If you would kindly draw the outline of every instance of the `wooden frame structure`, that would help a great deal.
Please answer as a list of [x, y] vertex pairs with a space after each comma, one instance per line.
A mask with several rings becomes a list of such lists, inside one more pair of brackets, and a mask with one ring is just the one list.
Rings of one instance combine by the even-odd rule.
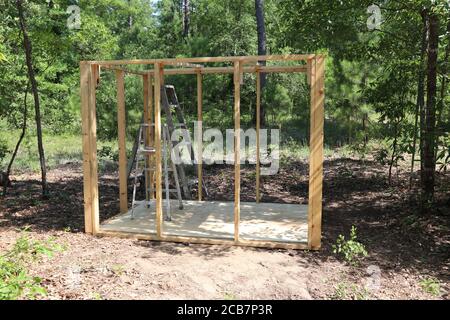
[[[233, 245], [293, 249], [319, 249], [321, 244], [323, 153], [324, 91], [325, 57], [322, 55], [309, 54], [305, 55], [284, 55], [188, 58], [136, 60], [101, 61], [80, 61], [80, 83], [83, 147], [84, 195], [85, 232], [97, 235], [110, 235], [151, 240]], [[228, 73], [234, 75], [234, 119], [235, 123], [234, 148], [235, 165], [234, 200], [234, 239], [223, 239], [163, 235], [162, 203], [161, 128], [161, 103], [160, 90], [153, 90], [164, 84], [164, 75], [191, 74], [197, 76], [197, 111], [198, 121], [202, 120], [202, 80], [203, 74]], [[243, 240], [239, 235], [240, 210], [240, 88], [244, 73], [255, 73], [257, 81], [256, 87], [257, 97], [257, 133], [256, 202], [260, 201], [260, 136], [260, 73], [297, 72], [306, 73], [310, 89], [310, 155], [309, 178], [308, 229], [308, 243], [293, 243], [277, 241]], [[100, 68], [116, 71], [117, 85], [119, 158], [120, 212], [127, 212], [127, 162], [125, 144], [125, 113], [124, 74], [130, 74], [143, 77], [144, 122], [148, 124], [154, 123], [154, 132], [145, 132], [156, 147], [155, 163], [156, 171], [151, 181], [155, 181], [156, 189], [156, 234], [144, 234], [116, 232], [101, 230], [99, 219], [99, 203], [96, 132], [96, 88], [100, 78]], [[262, 61], [294, 61], [302, 63], [297, 65], [267, 66], [258, 65]], [[126, 69], [131, 65], [152, 65], [153, 69], [142, 71]], [[202, 165], [200, 161], [197, 166], [199, 186], [199, 200], [202, 199], [201, 185], [202, 177]], [[199, 63], [214, 63], [233, 64], [228, 67], [204, 67]], [[201, 146], [197, 151], [201, 160]]]

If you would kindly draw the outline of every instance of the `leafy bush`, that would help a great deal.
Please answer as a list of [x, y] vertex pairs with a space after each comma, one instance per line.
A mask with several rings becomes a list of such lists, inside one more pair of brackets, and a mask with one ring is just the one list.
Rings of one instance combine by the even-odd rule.
[[113, 150], [111, 146], [105, 145], [106, 146], [102, 146], [98, 152], [98, 156], [101, 158], [110, 160], [115, 161], [117, 162], [119, 157], [118, 154], [118, 152], [114, 151]]
[[49, 257], [53, 256], [54, 252], [63, 250], [63, 247], [59, 245], [51, 238], [44, 242], [31, 239], [24, 233], [16, 242], [12, 248], [3, 255], [0, 256], [0, 300], [13, 300], [21, 298], [35, 299], [39, 296], [46, 296], [46, 290], [41, 285], [41, 279], [38, 277], [33, 277], [28, 274], [28, 267], [30, 263], [35, 261], [44, 255]]
[[342, 257], [348, 263], [352, 265], [358, 265], [361, 259], [367, 256], [368, 254], [363, 244], [357, 241], [356, 227], [352, 226], [350, 234], [350, 239], [347, 241], [343, 235], [339, 235], [336, 242], [336, 245], [333, 245], [333, 252], [338, 255]]
[[386, 148], [382, 148], [378, 150], [377, 150], [374, 155], [374, 160], [380, 164], [383, 165], [385, 165], [388, 161], [389, 152], [388, 151]]

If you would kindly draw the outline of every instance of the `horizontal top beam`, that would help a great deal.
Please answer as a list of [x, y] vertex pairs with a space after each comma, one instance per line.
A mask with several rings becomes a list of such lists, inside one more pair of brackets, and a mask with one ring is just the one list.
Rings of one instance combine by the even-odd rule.
[[286, 55], [276, 55], [254, 56], [242, 56], [220, 57], [206, 57], [180, 58], [158, 59], [148, 59], [126, 60], [95, 61], [84, 61], [89, 64], [106, 65], [143, 65], [154, 64], [158, 63], [170, 65], [176, 65], [182, 63], [187, 63], [185, 64], [194, 63], [192, 64], [199, 63], [224, 62], [231, 62], [240, 61], [244, 62], [265, 61], [285, 61], [289, 60], [292, 61], [307, 60], [312, 59], [317, 55], [311, 54], [290, 54]]
[[[166, 75], [190, 75], [199, 73], [202, 74], [231, 74], [235, 71], [233, 67], [203, 67], [201, 68], [184, 68], [164, 69], [163, 73]], [[307, 66], [253, 66], [249, 67], [243, 67], [243, 73], [256, 73], [257, 71], [261, 73], [288, 73], [292, 72], [307, 73]], [[120, 70], [130, 74], [137, 75], [153, 75], [154, 70], [139, 71], [123, 69], [123, 68], [112, 66], [106, 65], [102, 68], [112, 70]]]

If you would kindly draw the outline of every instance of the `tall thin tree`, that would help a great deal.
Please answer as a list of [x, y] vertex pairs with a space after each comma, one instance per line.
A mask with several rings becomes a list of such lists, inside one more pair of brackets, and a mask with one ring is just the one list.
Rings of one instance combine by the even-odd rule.
[[25, 90], [24, 94], [23, 119], [21, 133], [15, 147], [5, 173], [5, 177], [6, 177], [3, 183], [3, 196], [6, 196], [8, 185], [9, 187], [9, 177], [11, 173], [12, 167], [18, 153], [21, 144], [25, 136], [26, 131], [27, 127], [27, 121], [28, 113], [27, 100], [29, 88], [29, 83], [28, 83]]
[[424, 109], [424, 136], [420, 138], [423, 139], [423, 169], [421, 172], [421, 182], [423, 193], [423, 198], [424, 202], [428, 202], [432, 200], [434, 195], [436, 158], [435, 157], [435, 137], [436, 115], [436, 102], [437, 80], [437, 66], [439, 35], [439, 17], [434, 13], [430, 12], [428, 22], [428, 35], [427, 58], [427, 100]]
[[182, 35], [185, 40], [189, 35], [190, 23], [190, 1], [188, 0], [183, 0], [183, 24], [183, 33]]
[[39, 98], [38, 87], [33, 66], [32, 45], [28, 35], [26, 21], [25, 17], [23, 4], [22, 0], [16, 0], [16, 6], [18, 11], [19, 17], [19, 22], [23, 37], [23, 43], [29, 79], [34, 100], [35, 110], [35, 118], [37, 134], [37, 139], [41, 172], [41, 177], [42, 191], [43, 197], [48, 197], [48, 187], [46, 175], [46, 166], [42, 135], [42, 131], [40, 107], [40, 102]]
[[[413, 137], [412, 154], [410, 170], [410, 189], [412, 188], [414, 171], [416, 153], [417, 141], [417, 131], [420, 117], [421, 128], [423, 127], [423, 111], [425, 100], [425, 55], [427, 47], [427, 33], [428, 29], [427, 22], [427, 12], [424, 8], [421, 13], [422, 17], [422, 31], [421, 48], [419, 60], [420, 61], [418, 73], [416, 106], [414, 130]], [[421, 136], [423, 132], [421, 129], [421, 131]]]
[[[255, 0], [255, 4], [256, 22], [257, 28], [258, 50], [258, 55], [267, 55], [266, 38], [265, 24], [264, 11], [264, 0]], [[265, 104], [261, 103], [260, 110], [261, 126], [265, 126], [265, 110], [264, 105]], [[261, 80], [260, 78], [261, 94], [266, 84], [266, 73], [260, 73]], [[259, 64], [264, 66], [266, 65], [266, 61], [260, 61]], [[254, 118], [256, 122], [256, 113]]]

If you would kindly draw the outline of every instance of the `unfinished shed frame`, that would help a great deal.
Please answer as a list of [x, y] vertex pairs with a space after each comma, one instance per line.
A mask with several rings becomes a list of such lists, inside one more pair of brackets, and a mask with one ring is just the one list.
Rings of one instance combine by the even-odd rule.
[[[80, 61], [80, 86], [83, 144], [84, 202], [85, 232], [97, 235], [108, 235], [124, 237], [131, 237], [147, 240], [247, 246], [294, 249], [319, 249], [321, 244], [323, 154], [324, 92], [325, 59], [323, 55], [309, 54], [305, 55], [288, 55], [217, 57], [103, 61]], [[192, 74], [197, 76], [197, 120], [202, 121], [202, 78], [204, 74], [223, 73], [233, 74], [234, 84], [234, 211], [234, 239], [222, 239], [210, 237], [199, 237], [168, 235], [163, 233], [162, 160], [161, 136], [162, 132], [160, 87], [164, 84], [164, 75]], [[260, 201], [260, 73], [297, 72], [306, 73], [310, 90], [310, 140], [308, 209], [307, 214], [308, 234], [306, 243], [283, 241], [247, 240], [240, 236], [241, 205], [240, 198], [240, 121], [240, 89], [244, 73], [256, 73], [256, 111], [257, 115], [256, 134], [256, 203]], [[147, 132], [149, 140], [153, 142], [156, 150], [154, 163], [156, 167], [154, 176], [149, 178], [155, 182], [156, 234], [126, 232], [105, 230], [101, 228], [99, 214], [98, 170], [97, 153], [96, 89], [100, 78], [100, 68], [114, 71], [116, 75], [117, 91], [119, 155], [119, 190], [120, 212], [124, 213], [128, 211], [127, 190], [127, 161], [125, 141], [126, 137], [124, 78], [125, 74], [135, 75], [143, 78], [144, 109], [143, 113], [145, 123], [154, 125], [154, 132]], [[258, 63], [262, 61], [295, 61], [301, 63], [297, 65], [262, 66]], [[198, 185], [198, 200], [202, 201], [202, 160], [197, 165]], [[149, 65], [154, 67], [150, 70], [138, 71], [129, 69], [131, 65]], [[228, 67], [204, 67], [203, 63], [228, 63], [233, 65]], [[202, 145], [197, 148], [198, 159], [202, 159]]]

